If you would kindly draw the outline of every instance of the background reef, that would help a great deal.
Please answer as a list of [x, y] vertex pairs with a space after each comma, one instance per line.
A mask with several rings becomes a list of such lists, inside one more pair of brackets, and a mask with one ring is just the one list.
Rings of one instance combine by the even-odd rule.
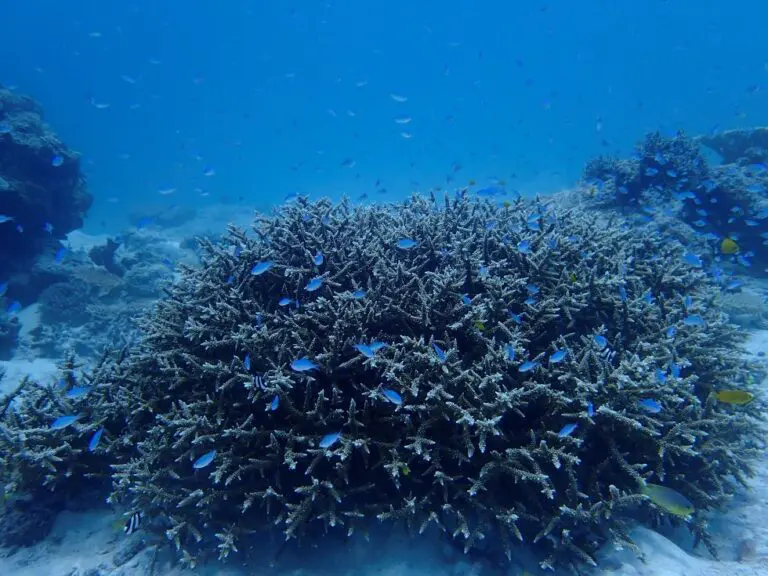
[[[721, 288], [708, 274], [684, 261], [685, 247], [667, 237], [643, 234], [608, 216], [575, 208], [557, 210], [543, 201], [494, 204], [456, 197], [415, 197], [402, 204], [361, 207], [302, 199], [256, 219], [251, 234], [233, 227], [221, 241], [199, 240], [202, 266], [179, 265], [180, 278], [141, 323], [141, 341], [104, 357], [96, 368], [81, 376], [71, 362], [57, 384], [26, 381], [3, 401], [0, 469], [7, 492], [34, 493], [42, 488], [69, 496], [88, 486], [111, 486], [109, 500], [144, 514], [146, 528], [173, 542], [188, 565], [215, 554], [224, 558], [261, 531], [277, 530], [288, 538], [365, 531], [368, 520], [402, 521], [415, 532], [439, 529], [465, 549], [509, 556], [520, 542], [535, 544], [546, 567], [593, 563], [596, 550], [608, 540], [632, 545], [629, 528], [635, 520], [655, 524], [669, 515], [640, 495], [646, 482], [666, 485], [689, 497], [698, 511], [686, 526], [709, 546], [705, 512], [723, 506], [750, 474], [763, 449], [759, 423], [760, 400], [739, 408], [716, 402], [713, 392], [727, 387], [753, 391], [758, 368], [741, 356], [744, 334], [730, 324], [721, 307]], [[54, 418], [76, 415], [78, 421], [62, 429], [49, 429]], [[214, 456], [209, 466], [192, 465], [205, 455]], [[102, 440], [92, 451], [94, 434], [103, 429]], [[320, 441], [340, 432], [334, 443]]]

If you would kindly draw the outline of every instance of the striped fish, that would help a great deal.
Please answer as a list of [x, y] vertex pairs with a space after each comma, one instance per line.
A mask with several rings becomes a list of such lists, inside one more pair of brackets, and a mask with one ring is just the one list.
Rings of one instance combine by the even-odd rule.
[[125, 535], [130, 535], [137, 531], [140, 527], [141, 521], [143, 517], [141, 512], [137, 511], [132, 514], [128, 519], [125, 525], [124, 529]]

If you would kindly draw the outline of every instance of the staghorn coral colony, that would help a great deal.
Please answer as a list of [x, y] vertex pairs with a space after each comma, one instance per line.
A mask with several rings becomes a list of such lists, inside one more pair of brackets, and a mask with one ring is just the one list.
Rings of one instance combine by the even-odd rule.
[[753, 391], [754, 367], [740, 355], [743, 336], [718, 308], [718, 288], [701, 270], [682, 261], [683, 246], [579, 209], [557, 211], [543, 201], [494, 204], [456, 197], [415, 197], [402, 204], [359, 207], [303, 199], [255, 219], [252, 233], [232, 228], [220, 243], [201, 239], [202, 267], [182, 267], [182, 277], [142, 322], [143, 338], [136, 347], [107, 355], [93, 372], [79, 377], [70, 362], [60, 383], [48, 385], [26, 381], [4, 401], [0, 431], [0, 471], [7, 491], [30, 492], [42, 487], [68, 494], [90, 480], [111, 482], [110, 501], [145, 515], [145, 527], [172, 540], [184, 562], [192, 565], [214, 554], [226, 558], [262, 530], [278, 530], [288, 538], [314, 536], [318, 529], [347, 534], [363, 531], [370, 520], [403, 521], [415, 532], [440, 529], [468, 550], [478, 546], [511, 554], [520, 542], [536, 545], [545, 567], [591, 564], [599, 546], [610, 539], [632, 546], [628, 531], [633, 521], [679, 520], [644, 496], [645, 483], [667, 487], [686, 497], [696, 510], [686, 525], [708, 545], [705, 512], [723, 505], [751, 473], [751, 465], [761, 453], [758, 400], [742, 407], [717, 401], [717, 390]]

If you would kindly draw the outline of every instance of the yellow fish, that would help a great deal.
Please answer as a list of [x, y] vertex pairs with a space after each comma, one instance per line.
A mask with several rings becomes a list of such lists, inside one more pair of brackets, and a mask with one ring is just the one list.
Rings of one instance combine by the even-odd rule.
[[484, 331], [486, 330], [486, 326], [485, 325], [482, 321], [478, 320], [477, 319], [474, 323], [474, 326], [480, 331]]
[[737, 254], [740, 250], [739, 246], [735, 241], [730, 238], [725, 238], [721, 243], [720, 249], [723, 254]]
[[469, 181], [469, 185], [472, 186], [473, 186], [477, 183], [476, 182], [474, 179], [470, 179]]
[[715, 393], [716, 399], [721, 402], [734, 405], [743, 405], [747, 404], [753, 400], [754, 396], [749, 392], [741, 390], [721, 390]]
[[576, 283], [577, 281], [577, 276], [576, 274], [572, 272], [570, 275], [570, 280], [572, 283]]
[[648, 496], [651, 501], [664, 511], [671, 514], [682, 517], [687, 517], [695, 511], [693, 504], [684, 496], [675, 490], [664, 486], [648, 483], [642, 489], [644, 494]]
[[405, 477], [410, 475], [410, 467], [405, 464], [401, 466], [401, 471]]
[[506, 200], [504, 202], [503, 200], [503, 205], [505, 208], [509, 208], [513, 205], [512, 204], [510, 201]]

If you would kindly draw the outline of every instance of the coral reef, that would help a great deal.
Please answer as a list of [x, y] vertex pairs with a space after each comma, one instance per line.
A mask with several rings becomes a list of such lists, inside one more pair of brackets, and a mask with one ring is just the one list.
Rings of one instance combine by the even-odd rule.
[[[642, 234], [602, 215], [578, 210], [556, 211], [543, 202], [494, 204], [470, 201], [462, 192], [454, 198], [415, 197], [403, 204], [361, 207], [302, 199], [254, 222], [254, 236], [233, 227], [219, 244], [201, 238], [202, 267], [180, 266], [180, 279], [142, 322], [143, 338], [137, 346], [105, 355], [94, 369], [76, 378], [73, 364], [66, 367], [63, 385], [26, 382], [0, 404], [15, 407], [0, 413], [0, 475], [8, 489], [22, 491], [41, 486], [66, 493], [91, 481], [112, 478], [110, 501], [144, 512], [146, 529], [166, 535], [186, 564], [245, 548], [252, 534], [272, 528], [293, 539], [324, 531], [363, 532], [369, 520], [402, 521], [416, 533], [433, 526], [470, 549], [509, 555], [518, 541], [534, 543], [545, 567], [591, 564], [599, 546], [610, 539], [632, 547], [629, 514], [651, 524], [671, 515], [649, 503], [641, 491], [647, 481], [678, 490], [697, 508], [687, 527], [709, 546], [705, 512], [723, 505], [752, 472], [752, 463], [764, 453], [758, 426], [761, 398], [743, 407], [718, 403], [713, 392], [723, 388], [753, 390], [754, 366], [740, 356], [744, 337], [719, 308], [720, 290], [704, 272], [681, 262], [682, 246], [665, 238]], [[49, 430], [54, 419], [70, 415], [77, 420]], [[68, 393], [84, 385], [87, 397]]]
[[0, 193], [3, 199], [1, 214], [14, 220], [0, 224], [0, 278], [6, 279], [16, 272], [25, 271], [36, 256], [47, 250], [55, 252], [58, 239], [64, 238], [67, 233], [82, 226], [83, 216], [92, 203], [92, 197], [87, 191], [84, 177], [80, 169], [79, 155], [67, 148], [43, 121], [41, 107], [30, 98], [22, 96], [0, 86]]
[[[764, 147], [766, 129], [758, 128], [750, 130], [734, 130], [718, 135], [691, 139], [681, 132], [668, 138], [657, 132], [648, 134], [631, 159], [599, 157], [589, 162], [585, 168], [582, 192], [590, 202], [601, 206], [639, 209], [642, 219], [647, 221], [662, 216], [679, 218], [709, 243], [707, 258], [718, 256], [720, 243], [725, 237], [738, 241], [739, 253], [732, 258], [742, 271], [758, 273], [768, 265], [768, 251], [762, 225], [768, 217], [768, 152]], [[711, 167], [705, 159], [699, 144], [710, 146], [722, 154], [725, 163]]]

